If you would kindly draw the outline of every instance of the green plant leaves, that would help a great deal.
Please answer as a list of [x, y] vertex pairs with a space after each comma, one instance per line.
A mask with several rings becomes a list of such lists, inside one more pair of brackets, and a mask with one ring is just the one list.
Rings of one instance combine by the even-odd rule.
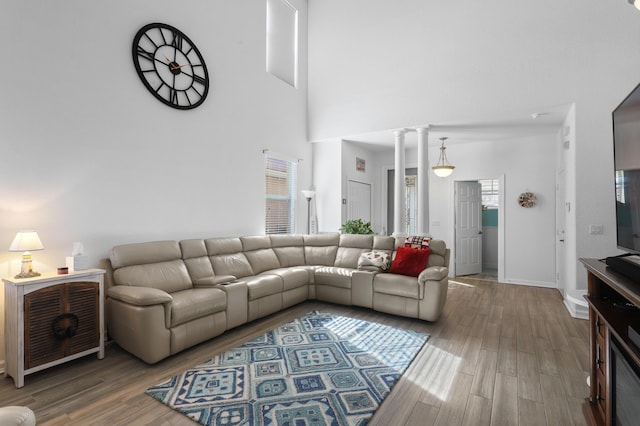
[[340, 232], [347, 234], [373, 234], [374, 232], [371, 227], [371, 222], [365, 222], [361, 219], [357, 219], [353, 220], [350, 220], [344, 223], [340, 228]]

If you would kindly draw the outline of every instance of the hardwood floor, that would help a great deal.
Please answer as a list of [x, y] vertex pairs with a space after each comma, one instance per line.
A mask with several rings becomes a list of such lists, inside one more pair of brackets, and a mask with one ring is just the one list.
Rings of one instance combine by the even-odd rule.
[[27, 376], [24, 388], [16, 389], [11, 378], [0, 379], [0, 405], [27, 405], [35, 411], [39, 425], [163, 425], [196, 424], [143, 393], [147, 388], [219, 352], [228, 350], [285, 322], [315, 309], [342, 314], [431, 333], [430, 339], [370, 421], [371, 425], [586, 425], [580, 406], [589, 392], [585, 381], [588, 374], [588, 322], [571, 318], [564, 306], [558, 290], [505, 284], [470, 278], [455, 278], [450, 282], [447, 302], [443, 316], [436, 324], [388, 315], [365, 309], [314, 302], [308, 302], [227, 332], [221, 336], [151, 366], [126, 353], [114, 344], [108, 345], [105, 359], [99, 360], [91, 356]]

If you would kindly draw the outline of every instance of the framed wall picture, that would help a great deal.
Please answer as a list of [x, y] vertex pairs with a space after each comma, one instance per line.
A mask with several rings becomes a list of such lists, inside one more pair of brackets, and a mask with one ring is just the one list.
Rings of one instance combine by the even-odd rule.
[[366, 170], [366, 163], [364, 159], [357, 157], [356, 158], [356, 171], [363, 172], [367, 171]]

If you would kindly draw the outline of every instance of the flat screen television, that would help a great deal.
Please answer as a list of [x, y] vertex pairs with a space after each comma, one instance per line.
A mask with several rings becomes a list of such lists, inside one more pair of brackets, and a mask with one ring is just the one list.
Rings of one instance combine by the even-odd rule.
[[615, 172], [616, 220], [617, 244], [618, 248], [633, 253], [640, 253], [640, 84], [616, 107], [612, 114], [613, 123], [614, 158]]

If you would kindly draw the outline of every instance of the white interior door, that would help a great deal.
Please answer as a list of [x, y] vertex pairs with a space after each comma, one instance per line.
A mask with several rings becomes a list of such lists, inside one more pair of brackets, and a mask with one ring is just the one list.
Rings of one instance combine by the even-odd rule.
[[455, 186], [455, 270], [456, 275], [465, 275], [482, 273], [482, 225], [481, 184], [476, 181], [456, 181]]
[[347, 220], [361, 219], [365, 222], [371, 222], [371, 185], [364, 183], [350, 180], [348, 181], [347, 202]]

